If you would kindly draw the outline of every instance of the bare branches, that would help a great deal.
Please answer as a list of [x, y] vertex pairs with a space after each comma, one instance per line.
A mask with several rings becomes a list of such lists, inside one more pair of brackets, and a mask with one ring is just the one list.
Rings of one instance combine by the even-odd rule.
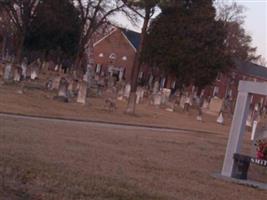
[[122, 10], [125, 6], [125, 4], [120, 0], [73, 0], [74, 5], [75, 5], [79, 12], [82, 23], [82, 31], [81, 29], [82, 34], [80, 40], [79, 50], [78, 55], [79, 56], [84, 53], [85, 50], [88, 46], [89, 42], [92, 38], [96, 31], [102, 26], [107, 23], [108, 23], [108, 19], [109, 17], [117, 12]]
[[243, 26], [245, 17], [244, 13], [245, 9], [245, 7], [240, 5], [235, 2], [233, 2], [230, 4], [226, 4], [226, 3], [222, 1], [218, 1], [216, 2], [217, 12], [217, 20], [220, 20], [224, 25], [225, 29], [227, 32], [227, 37], [225, 43], [225, 44], [227, 48], [227, 52], [230, 56], [244, 60], [253, 61], [259, 59], [259, 56], [256, 56], [256, 48], [251, 46], [252, 39], [250, 35], [247, 34]]
[[224, 23], [231, 22], [236, 22], [240, 24], [243, 24], [245, 19], [244, 12], [246, 9], [244, 6], [240, 5], [235, 2], [233, 2], [230, 4], [226, 4], [225, 2], [221, 1], [217, 1], [216, 4], [217, 10], [218, 12], [217, 19], [223, 21]]
[[12, 22], [15, 26], [18, 32], [25, 32], [25, 29], [28, 27], [31, 20], [35, 15], [36, 11], [36, 7], [37, 7], [40, 1], [41, 0], [8, 0], [4, 1], [1, 1], [0, 4], [2, 7], [6, 12]]

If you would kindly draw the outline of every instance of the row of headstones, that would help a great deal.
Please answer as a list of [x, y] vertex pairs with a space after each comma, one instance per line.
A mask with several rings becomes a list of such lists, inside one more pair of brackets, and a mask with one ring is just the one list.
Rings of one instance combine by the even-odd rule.
[[[166, 88], [161, 89], [163, 90], [154, 90], [152, 94], [152, 99], [151, 104], [158, 106], [164, 104], [166, 104], [169, 100], [171, 90]], [[131, 86], [130, 84], [126, 84], [125, 87], [118, 91], [118, 100], [128, 99], [130, 95], [131, 90]], [[144, 98], [146, 91], [143, 87], [138, 87], [136, 93], [136, 104], [138, 104], [142, 102]]]
[[19, 81], [27, 79], [28, 77], [33, 80], [38, 79], [39, 67], [35, 62], [28, 66], [24, 63], [23, 63], [20, 65], [18, 65], [10, 63], [6, 63], [3, 68], [4, 68], [1, 72], [3, 76], [4, 81], [9, 82], [7, 81], [12, 81], [19, 82]]
[[33, 80], [37, 79], [40, 72], [43, 71], [54, 71], [58, 72], [63, 75], [64, 71], [64, 70], [61, 65], [57, 65], [53, 62], [52, 61], [46, 62], [41, 63], [40, 59], [37, 59], [37, 60], [33, 62], [29, 65], [27, 65], [27, 61], [23, 61], [20, 65], [11, 63], [12, 62], [6, 62], [3, 67], [4, 69], [0, 71], [0, 75], [4, 76], [3, 77], [4, 81], [12, 81], [18, 82], [25, 79], [29, 78]]
[[77, 96], [77, 102], [80, 103], [84, 104], [86, 103], [87, 91], [88, 86], [87, 82], [83, 81], [78, 81], [73, 79], [69, 79], [62, 77], [58, 76], [53, 79], [54, 80], [49, 80], [46, 85], [47, 89], [52, 91], [53, 90], [59, 91], [58, 92], [56, 97], [54, 97], [54, 98], [64, 102], [68, 102], [70, 98]]

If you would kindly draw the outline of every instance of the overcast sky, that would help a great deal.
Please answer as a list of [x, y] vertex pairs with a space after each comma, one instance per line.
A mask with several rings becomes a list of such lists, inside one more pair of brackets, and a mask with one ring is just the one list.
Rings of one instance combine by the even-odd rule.
[[[246, 14], [245, 24], [245, 28], [247, 32], [247, 33], [251, 35], [253, 39], [253, 46], [257, 47], [257, 54], [262, 55], [264, 56], [267, 61], [267, 0], [236, 0], [236, 2], [246, 7], [245, 16]], [[121, 16], [118, 16], [115, 18], [119, 25], [120, 24], [129, 29], [140, 31], [140, 27], [133, 26], [125, 17]], [[233, 0], [224, 0], [224, 2], [228, 2], [227, 1], [231, 2]]]

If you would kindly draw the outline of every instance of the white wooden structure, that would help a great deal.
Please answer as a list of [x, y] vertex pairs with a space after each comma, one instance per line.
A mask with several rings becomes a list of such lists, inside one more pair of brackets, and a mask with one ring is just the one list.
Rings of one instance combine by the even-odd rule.
[[248, 113], [251, 96], [253, 94], [267, 95], [267, 83], [254, 82], [248, 81], [240, 81], [239, 84], [238, 91], [238, 95], [237, 99], [233, 118], [230, 131], [227, 147], [223, 166], [221, 174], [222, 176], [231, 177], [232, 175], [234, 165], [234, 161], [233, 157], [234, 153], [240, 153], [241, 148], [242, 144], [242, 141], [245, 130], [246, 121]]

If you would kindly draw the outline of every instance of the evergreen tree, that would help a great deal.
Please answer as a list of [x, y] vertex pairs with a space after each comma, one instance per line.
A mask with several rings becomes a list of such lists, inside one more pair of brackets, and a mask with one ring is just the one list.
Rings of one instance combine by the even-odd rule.
[[174, 74], [181, 83], [186, 84], [194, 84], [200, 89], [211, 83], [215, 78], [219, 72], [226, 70], [231, 65], [230, 61], [225, 52], [226, 51], [225, 46], [226, 32], [221, 22], [215, 20], [216, 12], [212, 0], [190, 0], [176, 2], [169, 6], [162, 7], [162, 12], [152, 23], [149, 29], [149, 32], [145, 42], [145, 47], [142, 56], [142, 61], [152, 66], [162, 68], [163, 70]]
[[31, 27], [26, 36], [25, 47], [30, 51], [39, 51], [48, 52], [52, 50], [56, 51], [60, 51], [64, 54], [68, 56], [73, 57], [77, 51], [80, 34], [80, 24], [79, 13], [73, 5], [69, 0], [43, 0], [43, 3], [38, 6], [37, 10], [37, 14], [31, 25]]
[[27, 33], [28, 32], [33, 19], [35, 18], [36, 14], [36, 7], [44, 1], [42, 0], [1, 0], [0, 3], [0, 7], [7, 15], [9, 19], [9, 26], [13, 28], [14, 30], [14, 34], [16, 53], [15, 52], [16, 57], [16, 61], [19, 62], [21, 61], [21, 57], [23, 53], [23, 45], [25, 41], [25, 37]]

